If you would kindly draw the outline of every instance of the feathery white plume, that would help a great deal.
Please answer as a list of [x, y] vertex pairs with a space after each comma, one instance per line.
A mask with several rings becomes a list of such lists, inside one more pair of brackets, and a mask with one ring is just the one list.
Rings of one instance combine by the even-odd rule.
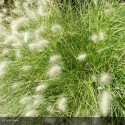
[[63, 30], [62, 26], [58, 24], [54, 24], [53, 26], [52, 24], [51, 31], [54, 33], [58, 33], [63, 32]]
[[98, 41], [98, 35], [97, 34], [93, 34], [91, 37], [91, 40], [95, 43], [99, 42]]
[[84, 61], [86, 59], [87, 55], [86, 53], [82, 53], [78, 55], [77, 60], [80, 61]]
[[9, 66], [9, 62], [7, 61], [1, 61], [0, 64], [0, 78], [4, 76], [6, 74], [8, 66]]
[[19, 17], [21, 18], [16, 19], [11, 22], [11, 30], [13, 31], [17, 31], [18, 29], [21, 25], [22, 24], [24, 24], [28, 22], [29, 21], [28, 18], [24, 17]]
[[52, 63], [56, 63], [60, 60], [61, 56], [59, 55], [52, 55], [50, 58], [49, 62]]
[[26, 105], [32, 102], [32, 96], [26, 96], [24, 97], [20, 100], [19, 101], [21, 104]]
[[25, 72], [26, 72], [30, 70], [31, 70], [31, 66], [27, 65], [25, 65], [21, 67], [21, 70]]
[[98, 35], [97, 34], [93, 34], [91, 37], [91, 40], [95, 43], [97, 43], [99, 41], [104, 41], [106, 37], [106, 36], [105, 32], [101, 31], [100, 31]]
[[65, 110], [67, 106], [68, 99], [66, 97], [62, 97], [62, 98], [58, 100], [57, 105], [59, 110], [64, 111], [65, 111]]
[[12, 84], [12, 89], [19, 89], [21, 87], [22, 83], [20, 82], [16, 82]]
[[30, 43], [29, 45], [29, 49], [32, 51], [42, 51], [48, 46], [49, 42], [49, 41], [45, 39], [46, 40], [42, 40], [38, 42]]
[[40, 4], [44, 6], [45, 6], [50, 3], [51, 0], [41, 0], [37, 2], [39, 6]]
[[110, 83], [112, 80], [112, 76], [108, 73], [104, 72], [102, 73], [101, 74], [100, 79], [100, 83], [105, 84]]
[[43, 103], [45, 99], [44, 98], [42, 95], [34, 95], [33, 98], [34, 96], [34, 100], [33, 104], [36, 108], [37, 107], [42, 103]]
[[104, 32], [101, 31], [101, 33], [100, 31], [98, 36], [100, 41], [101, 41], [105, 40], [105, 36], [106, 37]]
[[31, 102], [26, 105], [26, 109], [27, 111], [35, 109], [39, 107], [44, 101], [44, 97], [40, 95], [33, 95], [32, 97], [32, 101], [29, 101]]
[[109, 112], [111, 103], [112, 97], [110, 93], [106, 91], [103, 91], [102, 94], [100, 101], [100, 110], [103, 116], [107, 116]]
[[92, 75], [91, 80], [93, 81], [91, 82], [96, 82], [97, 80], [97, 79], [96, 75]]
[[29, 32], [25, 32], [24, 34], [23, 32], [24, 42], [27, 43], [28, 42], [30, 35], [30, 33]]
[[47, 107], [47, 111], [51, 113], [54, 113], [54, 109], [52, 105], [50, 105]]
[[49, 11], [48, 13], [45, 7], [46, 6], [41, 5], [38, 7], [37, 15], [38, 14], [40, 16], [48, 16], [49, 15]]
[[35, 110], [31, 110], [29, 111], [24, 115], [27, 117], [37, 117], [38, 116], [38, 112]]
[[103, 90], [104, 88], [104, 86], [98, 86], [97, 89], [99, 90]]
[[39, 100], [43, 99], [43, 96], [42, 96], [38, 94], [34, 95], [33, 94], [33, 98]]
[[51, 78], [58, 77], [60, 75], [61, 71], [62, 68], [58, 65], [55, 65], [53, 66], [48, 70], [47, 75], [48, 76]]
[[29, 8], [29, 10], [27, 9], [26, 13], [27, 11], [27, 15], [29, 19], [34, 21], [38, 21], [38, 19], [39, 19], [36, 11], [32, 10]]
[[44, 100], [45, 100], [43, 96], [38, 94], [39, 95], [35, 95], [33, 96], [34, 98], [34, 102], [33, 103], [36, 107], [40, 105], [40, 104], [44, 102]]
[[47, 85], [45, 84], [41, 84], [36, 87], [36, 92], [43, 92], [47, 87]]

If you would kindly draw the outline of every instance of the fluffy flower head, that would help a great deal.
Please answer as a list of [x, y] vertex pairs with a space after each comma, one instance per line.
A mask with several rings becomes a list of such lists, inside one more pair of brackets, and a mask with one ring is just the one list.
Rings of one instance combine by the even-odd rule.
[[29, 111], [24, 115], [27, 117], [37, 117], [38, 116], [38, 112], [35, 110], [31, 110]]
[[50, 58], [49, 62], [51, 63], [55, 63], [59, 61], [61, 57], [59, 56], [61, 55], [52, 55]]
[[3, 61], [1, 62], [0, 63], [0, 77], [3, 77], [6, 73], [7, 69], [9, 65], [9, 62], [7, 61]]
[[21, 67], [21, 70], [25, 72], [26, 72], [30, 70], [31, 70], [31, 66], [27, 65], [25, 65]]
[[65, 111], [66, 107], [67, 107], [67, 103], [68, 101], [66, 97], [62, 97], [61, 100], [60, 98], [57, 104], [59, 110], [64, 111]]
[[58, 65], [55, 65], [53, 66], [48, 70], [47, 75], [48, 76], [51, 78], [52, 78], [56, 77], [60, 75], [61, 71], [62, 68]]
[[22, 98], [19, 102], [24, 105], [25, 105], [29, 104], [32, 100], [32, 97], [30, 96], [26, 96]]
[[32, 51], [42, 51], [48, 46], [49, 42], [49, 41], [45, 39], [46, 40], [42, 40], [38, 42], [30, 43], [29, 45], [29, 49]]
[[100, 83], [105, 84], [110, 83], [112, 81], [112, 77], [109, 73], [103, 72], [100, 77]]
[[45, 84], [41, 84], [36, 87], [36, 92], [43, 92], [47, 87], [47, 85]]
[[78, 61], [84, 61], [86, 59], [87, 55], [88, 54], [83, 53], [81, 54], [79, 54], [77, 58]]
[[58, 33], [63, 32], [63, 27], [62, 29], [61, 25], [57, 24], [53, 24], [55, 25], [52, 25], [51, 30], [53, 33]]
[[112, 97], [110, 93], [106, 91], [103, 91], [100, 101], [100, 110], [103, 116], [107, 116], [109, 112], [110, 108], [111, 101]]

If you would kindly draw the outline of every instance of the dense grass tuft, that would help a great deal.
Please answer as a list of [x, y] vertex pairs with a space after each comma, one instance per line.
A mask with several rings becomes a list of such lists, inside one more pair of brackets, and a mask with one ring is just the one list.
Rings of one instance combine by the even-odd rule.
[[34, 2], [28, 0], [22, 4], [18, 1], [15, 2], [15, 7], [9, 16], [4, 13], [0, 13], [0, 31], [0, 87], [0, 115], [3, 116], [98, 116], [125, 116], [125, 101], [124, 97], [125, 79], [124, 81], [125, 73], [124, 67], [125, 63], [125, 54], [124, 50], [125, 42], [125, 5], [114, 1], [110, 2], [104, 1], [98, 4], [92, 2], [85, 4], [78, 3], [77, 7], [73, 7], [69, 4], [64, 6], [55, 3], [55, 4], [41, 0], [37, 0]]

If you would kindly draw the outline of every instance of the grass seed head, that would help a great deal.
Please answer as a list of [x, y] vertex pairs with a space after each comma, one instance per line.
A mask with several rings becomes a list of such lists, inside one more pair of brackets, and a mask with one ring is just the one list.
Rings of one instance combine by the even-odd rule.
[[19, 100], [20, 104], [26, 105], [30, 103], [31, 103], [32, 99], [32, 96], [27, 96], [23, 97], [20, 101]]
[[100, 110], [103, 116], [107, 116], [110, 110], [110, 106], [112, 97], [110, 93], [106, 91], [103, 91], [102, 94], [100, 101]]
[[56, 63], [60, 60], [61, 56], [59, 55], [52, 55], [50, 58], [49, 62], [52, 63]]
[[35, 110], [31, 110], [27, 112], [26, 112], [25, 116], [28, 117], [37, 117], [38, 116], [38, 112]]
[[27, 43], [30, 37], [30, 33], [28, 32], [24, 32], [26, 33], [23, 33], [24, 42]]
[[47, 108], [47, 111], [50, 113], [54, 113], [54, 107], [51, 105], [50, 104]]
[[9, 67], [9, 62], [7, 61], [1, 61], [0, 64], [0, 78], [3, 77], [5, 77], [3, 76], [7, 73], [8, 65]]
[[42, 51], [48, 46], [49, 42], [49, 41], [45, 39], [46, 40], [42, 40], [38, 42], [30, 43], [29, 45], [29, 49], [32, 51]]
[[98, 41], [98, 35], [97, 34], [93, 34], [91, 37], [91, 40], [95, 43], [99, 42]]
[[100, 31], [98, 36], [100, 41], [101, 41], [105, 40], [105, 36], [106, 37], [104, 32], [101, 31], [101, 33]]
[[66, 97], [61, 97], [63, 98], [59, 99], [57, 103], [58, 109], [64, 112], [66, 110], [67, 104], [68, 101]]
[[37, 107], [44, 102], [45, 99], [44, 98], [42, 95], [37, 94], [33, 96], [34, 100], [33, 104], [36, 108]]
[[96, 75], [92, 75], [91, 79], [92, 81], [93, 82], [97, 82], [97, 79]]
[[62, 69], [59, 65], [55, 65], [51, 67], [50, 68], [47, 73], [47, 76], [51, 77], [49, 78], [54, 78], [59, 76], [61, 73], [61, 69]]
[[16, 82], [12, 84], [12, 89], [15, 89], [13, 90], [18, 89], [21, 87], [22, 83], [20, 82]]
[[43, 6], [39, 6], [37, 12], [38, 15], [41, 16], [47, 16], [48, 12], [46, 10], [45, 6], [41, 5]]
[[25, 65], [21, 67], [21, 69], [23, 72], [27, 72], [30, 71], [32, 67], [29, 65]]
[[41, 84], [36, 87], [36, 92], [43, 92], [47, 87], [47, 85], [45, 84]]
[[12, 21], [10, 26], [11, 26], [12, 33], [13, 32], [18, 31], [18, 28], [22, 25], [28, 22], [28, 18], [24, 17], [20, 17], [20, 18], [13, 20]]
[[62, 26], [58, 24], [54, 24], [53, 26], [52, 24], [51, 31], [54, 33], [58, 33], [63, 32], [63, 30]]
[[80, 61], [80, 62], [85, 60], [87, 56], [87, 54], [83, 53], [81, 55], [80, 53], [77, 57], [77, 60]]
[[109, 73], [103, 72], [100, 77], [100, 83], [105, 84], [112, 82], [112, 77]]

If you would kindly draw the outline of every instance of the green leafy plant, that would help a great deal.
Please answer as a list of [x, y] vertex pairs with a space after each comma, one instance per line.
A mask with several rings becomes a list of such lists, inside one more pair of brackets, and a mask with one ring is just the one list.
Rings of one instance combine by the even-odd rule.
[[5, 13], [1, 13], [0, 32], [0, 74], [0, 108], [1, 116], [76, 116], [125, 116], [124, 105], [124, 87], [125, 79], [124, 81], [125, 73], [124, 66], [125, 62], [124, 58], [125, 20], [125, 8], [123, 4], [113, 1], [104, 1], [99, 4], [90, 2], [88, 5], [79, 3], [75, 9], [71, 4], [63, 6], [55, 3], [48, 2], [44, 0], [27, 0], [26, 2], [20, 3], [19, 1], [15, 1], [13, 10], [11, 10], [11, 15], [7, 17]]

